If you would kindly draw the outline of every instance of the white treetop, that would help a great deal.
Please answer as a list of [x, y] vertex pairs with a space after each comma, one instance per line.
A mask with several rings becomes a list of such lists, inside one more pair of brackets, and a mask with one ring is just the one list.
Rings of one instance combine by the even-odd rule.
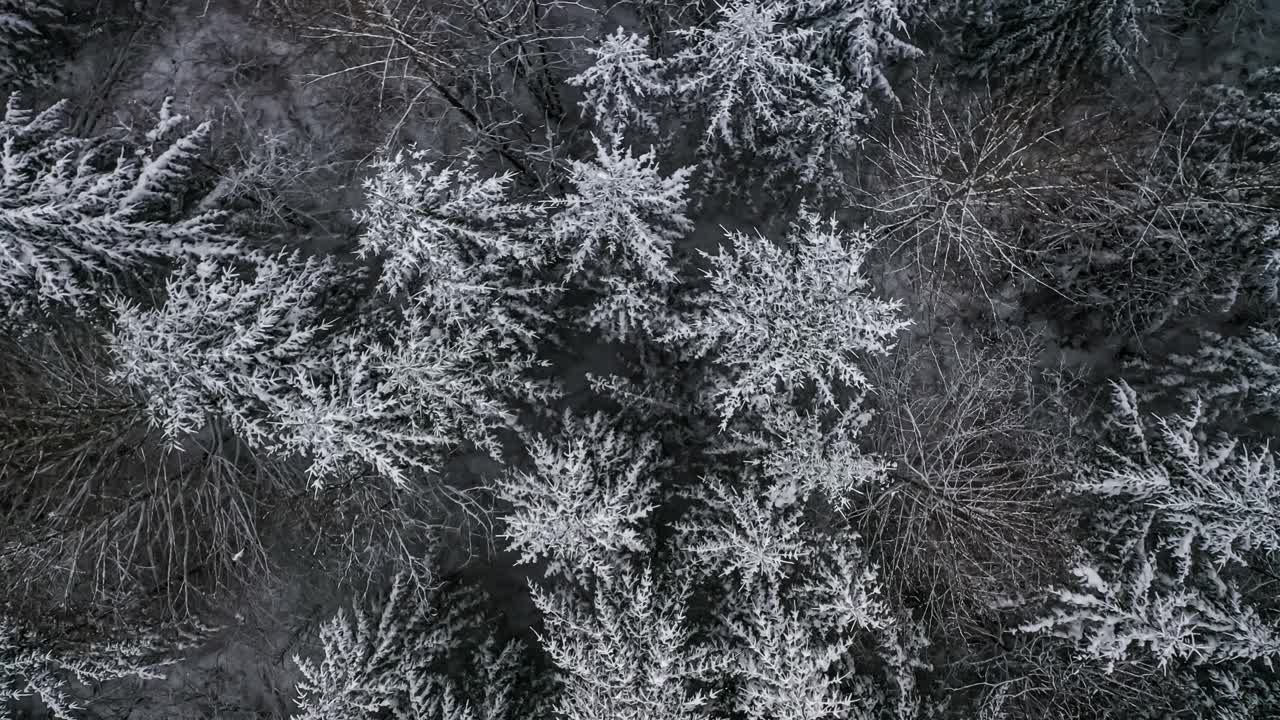
[[562, 209], [552, 218], [552, 234], [558, 246], [565, 249], [570, 259], [570, 273], [586, 271], [594, 275], [640, 276], [654, 282], [671, 282], [676, 277], [670, 263], [673, 242], [685, 235], [693, 226], [687, 215], [686, 191], [691, 168], [682, 168], [665, 177], [660, 174], [654, 149], [637, 157], [622, 149], [620, 138], [607, 145], [596, 140], [597, 155], [592, 162], [572, 162], [570, 178], [576, 190], [556, 203]]
[[735, 152], [749, 152], [771, 158], [798, 172], [803, 182], [820, 182], [832, 168], [831, 161], [847, 154], [860, 143], [860, 125], [875, 113], [871, 101], [876, 94], [893, 97], [885, 76], [885, 64], [919, 52], [897, 36], [903, 31], [904, 2], [900, 0], [857, 0], [853, 2], [822, 0], [727, 0], [719, 5], [718, 24], [681, 31], [690, 45], [673, 60], [682, 73], [677, 88], [710, 114], [703, 149], [718, 143]]
[[1169, 553], [1180, 579], [1195, 571], [1198, 557], [1208, 559], [1205, 572], [1231, 564], [1248, 564], [1250, 554], [1280, 552], [1280, 529], [1274, 521], [1280, 511], [1280, 478], [1273, 455], [1266, 449], [1249, 451], [1232, 438], [1203, 441], [1202, 417], [1198, 409], [1187, 417], [1149, 419], [1140, 414], [1136, 392], [1122, 382], [1112, 388], [1115, 407], [1111, 420], [1128, 442], [1123, 446], [1104, 450], [1108, 461], [1079, 483], [1079, 491], [1096, 497], [1126, 499], [1125, 510], [1107, 530], [1124, 535], [1133, 527], [1142, 530], [1141, 536], [1123, 538], [1127, 543]]
[[894, 94], [886, 74], [888, 63], [921, 55], [921, 51], [905, 39], [907, 17], [926, 10], [926, 3], [918, 0], [784, 0], [787, 22], [813, 27], [818, 33], [812, 48], [817, 57], [837, 67], [857, 87], [873, 91], [886, 98], [893, 98]]
[[360, 254], [365, 257], [378, 256], [383, 259], [381, 286], [390, 293], [431, 293], [434, 305], [467, 304], [469, 296], [493, 290], [485, 285], [487, 269], [494, 263], [509, 259], [528, 262], [536, 259], [540, 248], [529, 237], [527, 226], [540, 217], [538, 211], [530, 205], [515, 202], [510, 198], [512, 173], [483, 176], [474, 157], [441, 167], [428, 161], [426, 151], [415, 150], [380, 159], [376, 166], [377, 173], [364, 183], [368, 206], [356, 216], [365, 226], [360, 241]]
[[733, 0], [720, 7], [720, 22], [712, 27], [687, 30], [690, 47], [676, 58], [681, 67], [691, 68], [678, 85], [682, 93], [701, 99], [710, 114], [707, 139], [743, 149], [763, 149], [764, 142], [788, 131], [805, 132], [804, 124], [823, 115], [819, 102], [834, 104], [829, 120], [844, 118], [851, 124], [839, 129], [846, 132], [858, 121], [866, 117], [864, 95], [857, 91], [845, 92], [839, 80], [826, 68], [809, 63], [803, 52], [816, 40], [816, 30], [789, 26], [784, 22], [788, 10], [783, 3], [769, 3], [756, 0]]
[[737, 710], [752, 720], [824, 720], [834, 716], [870, 720], [875, 716], [866, 698], [849, 693], [837, 680], [852, 642], [852, 636], [836, 637], [834, 642], [823, 637], [803, 614], [787, 606], [776, 591], [762, 589], [750, 596], [740, 598], [743, 607], [727, 619], [731, 638], [729, 650], [734, 658], [733, 668], [740, 685], [735, 697]]
[[725, 670], [734, 690], [726, 699], [735, 710], [752, 719], [771, 720], [777, 718], [814, 719], [851, 716], [861, 718], [882, 717], [893, 691], [876, 682], [870, 668], [854, 667], [853, 647], [870, 640], [882, 646], [885, 656], [884, 669], [903, 695], [910, 694], [912, 665], [901, 639], [901, 629], [879, 596], [881, 591], [875, 568], [867, 563], [851, 538], [836, 538], [807, 528], [797, 537], [809, 546], [804, 556], [789, 564], [776, 578], [761, 576], [754, 582], [737, 586], [725, 585], [716, 616], [721, 651], [731, 659]]
[[763, 435], [754, 437], [735, 432], [736, 437], [762, 449], [761, 455], [751, 461], [769, 482], [767, 493], [771, 503], [778, 507], [807, 502], [815, 495], [820, 495], [833, 507], [843, 510], [852, 503], [856, 495], [882, 483], [890, 464], [883, 458], [863, 452], [860, 447], [859, 434], [872, 415], [856, 406], [838, 415], [834, 422], [826, 423], [819, 412], [802, 413], [786, 406], [763, 417]]
[[583, 420], [566, 414], [558, 442], [539, 437], [531, 443], [532, 470], [513, 473], [498, 483], [498, 496], [512, 505], [512, 513], [503, 518], [510, 549], [521, 553], [521, 562], [549, 561], [548, 573], [559, 572], [572, 576], [587, 572], [607, 578], [624, 553], [640, 553], [648, 547], [642, 528], [636, 527], [646, 519], [653, 508], [656, 440], [647, 437], [629, 438], [609, 425], [605, 415], [597, 414]]
[[1273, 322], [1268, 321], [1268, 327], [1255, 327], [1245, 334], [1228, 336], [1205, 330], [1197, 333], [1200, 345], [1191, 352], [1169, 356], [1159, 368], [1143, 365], [1143, 369], [1155, 375], [1153, 384], [1170, 390], [1185, 402], [1200, 402], [1207, 422], [1280, 421], [1280, 336], [1275, 331]]
[[527, 385], [521, 375], [528, 362], [514, 354], [502, 361], [492, 360], [496, 342], [491, 330], [465, 326], [443, 327], [436, 318], [413, 307], [390, 328], [386, 338], [360, 333], [337, 338], [323, 374], [295, 373], [291, 383], [296, 391], [283, 396], [271, 413], [282, 447], [311, 457], [310, 471], [318, 484], [325, 477], [364, 466], [397, 483], [404, 483], [412, 472], [435, 472], [440, 455], [472, 443], [491, 453], [498, 453], [497, 429], [508, 425], [514, 418], [496, 391]]
[[813, 554], [798, 507], [777, 507], [768, 499], [757, 499], [714, 479], [707, 479], [701, 499], [706, 508], [681, 527], [685, 535], [683, 548], [697, 564], [704, 566], [713, 573], [737, 578], [744, 587], [760, 582], [776, 584], [793, 572], [796, 566], [810, 559]]
[[711, 648], [698, 643], [686, 618], [686, 592], [661, 586], [648, 570], [639, 573], [629, 572], [597, 585], [589, 606], [563, 586], [551, 591], [534, 590], [534, 599], [545, 620], [541, 643], [563, 675], [564, 688], [557, 704], [557, 714], [569, 720], [595, 720], [602, 717], [620, 720], [649, 720], [655, 718], [693, 720], [707, 717], [707, 696], [698, 692], [692, 684], [709, 677], [723, 666], [724, 660], [716, 657]]
[[1075, 641], [1085, 655], [1107, 662], [1109, 667], [1120, 661], [1150, 657], [1163, 667], [1176, 660], [1196, 665], [1210, 665], [1233, 660], [1273, 659], [1280, 655], [1280, 634], [1233, 590], [1222, 593], [1183, 587], [1170, 587], [1148, 557], [1144, 557], [1121, 575], [1103, 578], [1104, 571], [1087, 564], [1075, 568], [1076, 588], [1053, 590], [1054, 605], [1038, 619], [1019, 627], [1022, 632], [1045, 632]]
[[718, 255], [709, 256], [711, 288], [701, 301], [701, 314], [669, 337], [690, 342], [696, 352], [712, 355], [725, 370], [725, 377], [713, 393], [724, 428], [742, 408], [766, 409], [776, 407], [812, 384], [820, 404], [836, 408], [839, 388], [862, 389], [868, 383], [859, 363], [860, 356], [886, 352], [907, 322], [897, 319], [899, 303], [871, 298], [862, 268], [869, 241], [864, 234], [840, 232], [833, 221], [823, 221], [807, 211], [793, 228], [784, 245], [758, 235], [731, 232], [732, 252], [722, 249]]
[[663, 76], [666, 63], [651, 56], [648, 38], [632, 33], [626, 33], [619, 26], [614, 33], [605, 36], [598, 47], [588, 48], [587, 52], [594, 57], [594, 64], [568, 80], [569, 84], [583, 88], [583, 100], [579, 103], [586, 113], [593, 117], [597, 126], [605, 136], [614, 139], [623, 137], [630, 130], [658, 131], [657, 119], [647, 106], [671, 93], [671, 84]]

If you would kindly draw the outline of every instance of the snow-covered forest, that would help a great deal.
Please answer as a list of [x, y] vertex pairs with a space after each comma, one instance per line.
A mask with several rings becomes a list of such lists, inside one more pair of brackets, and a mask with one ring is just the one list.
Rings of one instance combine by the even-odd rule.
[[1280, 0], [0, 0], [0, 719], [115, 720], [294, 718], [301, 720], [1236, 720], [1280, 718], [1280, 362]]

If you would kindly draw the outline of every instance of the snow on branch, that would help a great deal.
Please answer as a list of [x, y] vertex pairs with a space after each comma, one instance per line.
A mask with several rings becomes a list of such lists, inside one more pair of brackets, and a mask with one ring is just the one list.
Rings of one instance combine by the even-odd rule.
[[200, 212], [189, 216], [176, 211], [192, 180], [192, 167], [209, 135], [207, 124], [175, 140], [167, 139], [184, 119], [171, 113], [168, 100], [162, 109], [158, 128], [149, 137], [150, 146], [132, 155], [120, 153], [113, 159], [107, 155], [111, 149], [103, 140], [73, 137], [65, 130], [65, 102], [37, 114], [23, 109], [18, 98], [11, 96], [0, 126], [0, 298], [15, 311], [59, 305], [85, 312], [101, 294], [118, 291], [131, 280], [131, 274], [150, 265], [194, 259], [240, 255], [238, 241], [223, 231], [219, 212]]
[[724, 428], [741, 409], [771, 409], [812, 388], [820, 405], [836, 408], [842, 391], [866, 389], [867, 378], [859, 362], [861, 356], [885, 353], [908, 322], [898, 319], [899, 303], [872, 298], [862, 267], [870, 243], [866, 234], [841, 232], [833, 220], [822, 220], [814, 213], [804, 212], [783, 243], [740, 232], [729, 233], [732, 248], [708, 257], [710, 289], [700, 300], [700, 314], [686, 326], [669, 334], [671, 339], [689, 342], [696, 352], [711, 356], [724, 370], [724, 376], [712, 393]]

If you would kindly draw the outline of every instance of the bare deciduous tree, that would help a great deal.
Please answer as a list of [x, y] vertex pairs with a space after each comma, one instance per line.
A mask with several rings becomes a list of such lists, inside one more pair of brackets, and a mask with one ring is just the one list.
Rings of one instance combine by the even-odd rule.
[[404, 118], [421, 103], [439, 120], [448, 119], [467, 129], [475, 144], [495, 153], [504, 163], [537, 185], [544, 182], [558, 142], [553, 136], [565, 112], [558, 88], [571, 71], [569, 45], [577, 36], [567, 13], [559, 12], [570, 3], [563, 0], [503, 0], [480, 3], [451, 0], [355, 0], [327, 26], [314, 28], [321, 36], [359, 42], [363, 60], [339, 72], [362, 72], [378, 80], [380, 102], [396, 91], [405, 105]]
[[970, 96], [930, 83], [917, 83], [902, 110], [871, 138], [870, 164], [876, 172], [869, 184], [866, 208], [874, 214], [892, 262], [911, 267], [920, 285], [927, 287], [941, 281], [965, 290], [986, 293], [1003, 275], [1035, 280], [1040, 278], [1038, 238], [1025, 225], [1050, 213], [1053, 201], [1069, 190], [1072, 176], [1059, 143], [1063, 130], [1042, 123], [1043, 104], [1001, 98], [988, 92]]
[[1097, 140], [1090, 151], [1092, 170], [1085, 175], [1083, 190], [1062, 203], [1054, 219], [1040, 230], [1051, 255], [1047, 281], [1081, 307], [1105, 320], [1108, 325], [1144, 336], [1176, 319], [1230, 310], [1243, 300], [1275, 294], [1277, 260], [1280, 256], [1280, 207], [1275, 199], [1280, 188], [1280, 137], [1273, 120], [1280, 107], [1280, 72], [1273, 69], [1256, 72], [1239, 86], [1218, 85], [1205, 88], [1172, 114], [1146, 123], [1131, 123], [1112, 139]]
[[1035, 586], [1054, 567], [1056, 526], [1053, 503], [1069, 458], [1069, 435], [1055, 423], [1057, 395], [1036, 370], [1040, 346], [1036, 338], [1010, 332], [985, 341], [951, 339], [924, 346], [904, 342], [895, 353], [871, 372], [879, 411], [868, 431], [873, 449], [892, 465], [884, 485], [866, 488], [863, 501], [849, 510], [879, 553], [890, 592], [933, 622], [963, 628], [984, 615], [1002, 596]]

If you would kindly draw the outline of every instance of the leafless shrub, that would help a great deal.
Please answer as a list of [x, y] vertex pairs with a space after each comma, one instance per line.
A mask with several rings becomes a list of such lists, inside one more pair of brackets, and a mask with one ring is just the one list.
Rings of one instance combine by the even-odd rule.
[[929, 346], [905, 342], [875, 370], [872, 381], [878, 396], [878, 413], [869, 431], [873, 448], [894, 465], [884, 486], [869, 490], [854, 514], [873, 548], [879, 552], [889, 588], [927, 621], [962, 630], [975, 626], [1002, 597], [1037, 586], [1052, 570], [1061, 545], [1055, 547], [1054, 499], [1067, 466], [1071, 448], [1059, 404], [1061, 388], [1036, 370], [1041, 347], [1036, 338], [1008, 331], [993, 338], [961, 341], [953, 337]]

